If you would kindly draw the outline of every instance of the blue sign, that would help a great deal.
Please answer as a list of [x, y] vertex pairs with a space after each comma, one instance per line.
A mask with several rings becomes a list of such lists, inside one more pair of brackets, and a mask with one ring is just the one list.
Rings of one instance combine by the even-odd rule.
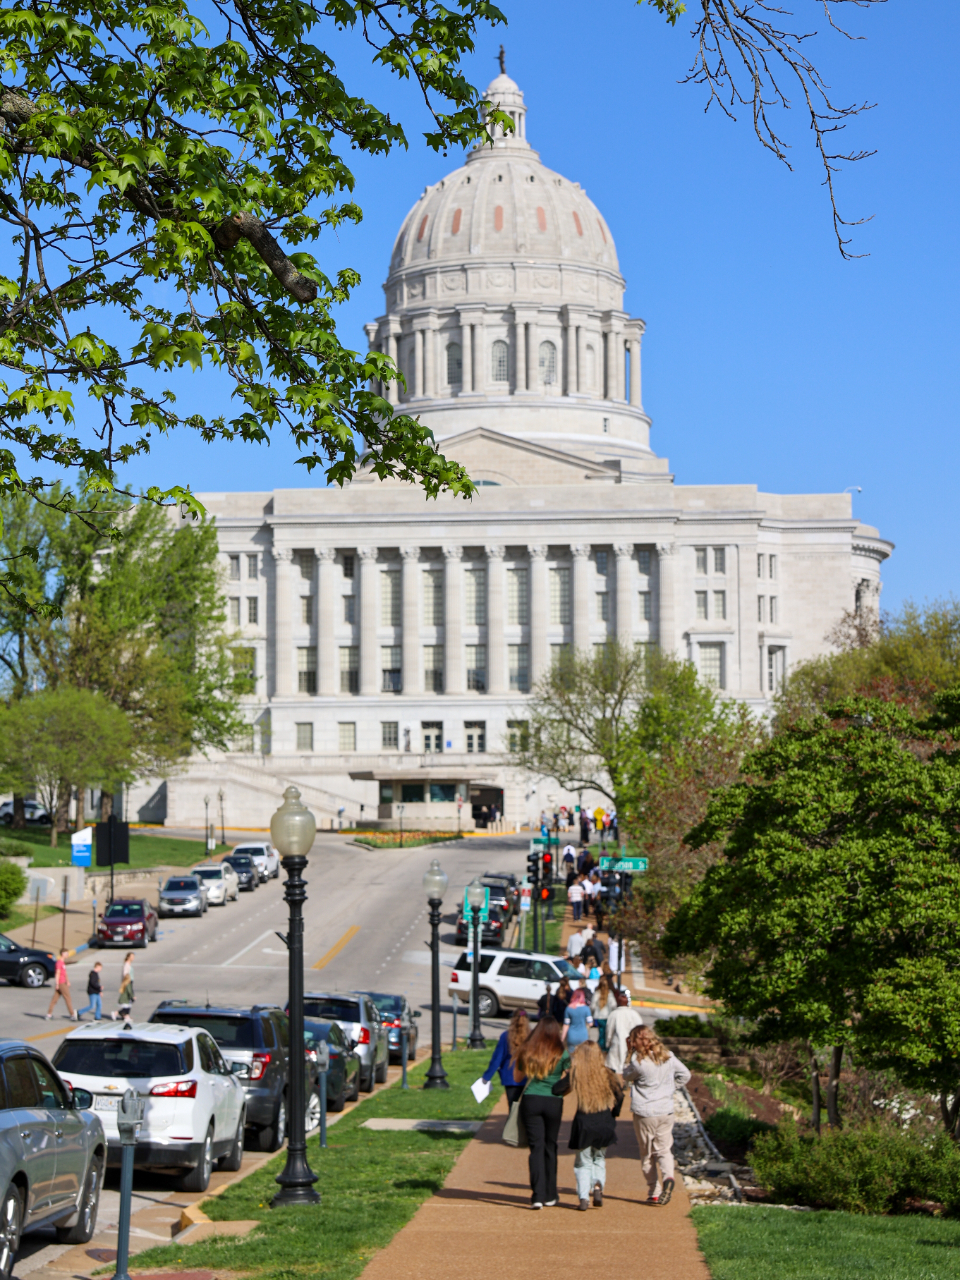
[[73, 834], [71, 838], [72, 854], [72, 866], [90, 867], [92, 863], [93, 827], [87, 827], [82, 830]]

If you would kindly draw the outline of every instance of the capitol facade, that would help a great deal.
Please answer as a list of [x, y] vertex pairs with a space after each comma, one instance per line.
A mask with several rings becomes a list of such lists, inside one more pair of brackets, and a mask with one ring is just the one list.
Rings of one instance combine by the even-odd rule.
[[181, 775], [133, 788], [131, 818], [202, 827], [205, 797], [223, 792], [227, 826], [265, 827], [285, 786], [294, 781], [322, 824], [373, 820], [412, 827], [473, 829], [495, 806], [511, 827], [555, 804], [579, 801], [550, 781], [523, 776], [506, 759], [511, 740], [523, 731], [530, 690], [564, 649], [589, 650], [614, 638], [625, 644], [654, 644], [687, 660], [725, 693], [763, 710], [793, 664], [826, 651], [825, 635], [847, 609], [878, 609], [880, 567], [892, 545], [852, 516], [850, 494], [782, 495], [760, 493], [753, 484], [681, 486], [652, 447], [641, 382], [644, 321], [626, 314], [615, 243], [605, 219], [578, 184], [544, 167], [528, 140], [524, 94], [502, 73], [486, 94], [513, 117], [515, 130], [470, 153], [464, 165], [424, 191], [397, 235], [384, 288], [385, 313], [365, 327], [369, 345], [397, 360], [407, 386], [381, 389], [432, 429], [442, 453], [461, 462], [479, 487], [475, 498], [429, 500], [415, 487], [361, 473], [348, 487], [198, 495], [216, 521], [227, 584], [230, 629], [257, 686], [247, 705], [249, 733], [235, 752], [193, 761]]

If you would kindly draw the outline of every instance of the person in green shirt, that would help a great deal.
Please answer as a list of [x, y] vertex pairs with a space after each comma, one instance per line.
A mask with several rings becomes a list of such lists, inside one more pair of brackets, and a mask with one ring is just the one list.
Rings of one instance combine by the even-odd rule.
[[517, 1071], [528, 1080], [521, 1102], [520, 1112], [529, 1141], [529, 1173], [533, 1210], [557, 1205], [557, 1148], [563, 1108], [563, 1096], [555, 1096], [553, 1090], [570, 1066], [570, 1058], [564, 1047], [560, 1024], [550, 1015], [540, 1019], [517, 1057]]

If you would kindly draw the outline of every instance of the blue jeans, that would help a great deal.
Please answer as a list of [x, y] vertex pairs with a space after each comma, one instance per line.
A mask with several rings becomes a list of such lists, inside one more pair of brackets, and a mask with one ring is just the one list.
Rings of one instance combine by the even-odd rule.
[[99, 993], [89, 993], [90, 997], [90, 1003], [84, 1008], [78, 1010], [78, 1019], [88, 1012], [93, 1012], [95, 1020], [101, 1020], [102, 1014], [102, 995]]
[[582, 901], [572, 901], [573, 920], [576, 922], [580, 921], [582, 910]]
[[578, 1198], [582, 1200], [589, 1199], [594, 1186], [599, 1184], [602, 1191], [605, 1185], [606, 1164], [605, 1159], [605, 1148], [597, 1147], [588, 1147], [577, 1152], [574, 1167]]

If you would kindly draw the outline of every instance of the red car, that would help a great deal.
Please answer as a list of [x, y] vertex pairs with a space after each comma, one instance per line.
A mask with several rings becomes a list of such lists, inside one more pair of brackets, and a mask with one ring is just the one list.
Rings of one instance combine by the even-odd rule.
[[113, 945], [142, 948], [146, 947], [149, 941], [155, 941], [158, 925], [156, 909], [145, 899], [113, 899], [101, 919], [97, 932], [98, 945], [102, 947]]

